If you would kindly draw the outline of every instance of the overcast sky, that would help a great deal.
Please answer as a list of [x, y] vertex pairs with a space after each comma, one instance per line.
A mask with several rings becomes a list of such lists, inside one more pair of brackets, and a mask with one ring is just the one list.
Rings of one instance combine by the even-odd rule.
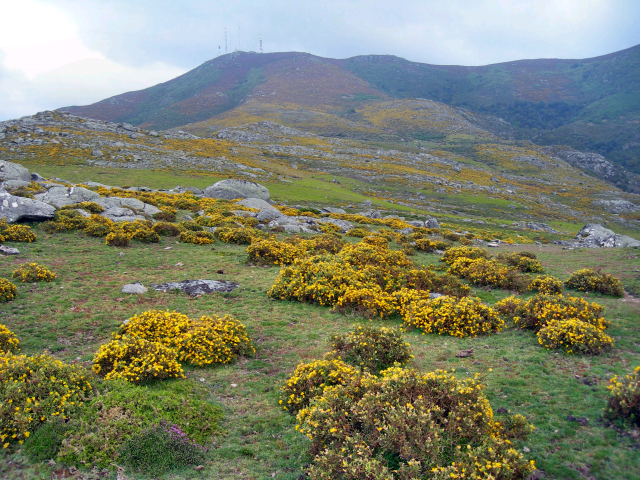
[[392, 54], [414, 61], [436, 64], [481, 65], [528, 58], [586, 58], [613, 52], [640, 44], [640, 0], [368, 0], [364, 1], [236, 0], [136, 0], [0, 0], [0, 121], [64, 106], [88, 104], [116, 94], [147, 87], [170, 79], [193, 68], [225, 51], [224, 29], [227, 28], [228, 50], [258, 50], [261, 34], [265, 52], [284, 51], [302, 51], [325, 57], [340, 58], [366, 54]]

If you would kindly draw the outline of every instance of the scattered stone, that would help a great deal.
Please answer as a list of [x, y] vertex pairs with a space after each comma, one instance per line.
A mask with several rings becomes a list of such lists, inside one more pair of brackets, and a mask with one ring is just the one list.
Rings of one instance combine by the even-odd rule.
[[286, 216], [285, 215], [266, 201], [262, 199], [258, 198], [245, 198], [237, 203], [248, 208], [258, 209], [259, 211], [256, 217], [259, 221], [266, 221], [274, 219], [278, 219]]
[[424, 227], [424, 222], [419, 220], [412, 220], [407, 222], [408, 224], [418, 228], [423, 227]]
[[183, 219], [187, 221], [194, 221], [194, 220], [190, 215], [186, 214], [187, 215], [184, 215]]
[[440, 229], [439, 223], [438, 223], [437, 219], [436, 219], [432, 217], [428, 217], [425, 221], [425, 226], [426, 228], [435, 229]]
[[0, 245], [0, 253], [4, 255], [19, 255], [20, 253], [18, 249], [17, 248], [9, 247], [2, 245]]
[[348, 221], [331, 218], [320, 218], [315, 220], [318, 223], [324, 224], [328, 223], [336, 225], [340, 228], [342, 233], [345, 233], [353, 228], [353, 224]]
[[97, 193], [82, 187], [78, 187], [54, 186], [44, 193], [36, 194], [35, 199], [51, 205], [57, 208], [83, 202], [92, 202], [101, 199], [100, 195]]
[[232, 388], [237, 388], [237, 384], [233, 383], [231, 383], [230, 386]]
[[526, 447], [523, 447], [522, 451], [525, 453], [529, 453], [531, 452], [530, 448], [529, 448], [525, 446]]
[[226, 179], [206, 188], [203, 195], [208, 198], [215, 198], [231, 200], [235, 199], [256, 198], [266, 201], [270, 200], [270, 194], [267, 188], [257, 183], [245, 180], [233, 179]]
[[358, 212], [355, 214], [360, 215], [369, 218], [374, 219], [378, 219], [382, 218], [382, 216], [379, 211], [375, 210], [368, 210], [366, 211]]
[[640, 241], [639, 241], [628, 236], [615, 234], [612, 230], [606, 228], [598, 224], [586, 224], [576, 236], [577, 242], [572, 245], [566, 245], [591, 248], [603, 247], [601, 248], [624, 247], [640, 247]]
[[496, 413], [500, 414], [504, 414], [508, 413], [508, 409], [504, 408], [505, 407], [501, 407], [496, 410]]
[[157, 291], [164, 292], [175, 290], [180, 290], [190, 295], [194, 296], [213, 293], [216, 292], [230, 292], [236, 289], [239, 285], [238, 283], [229, 281], [206, 280], [202, 279], [200, 280], [186, 280], [179, 282], [170, 282], [162, 284], [151, 284], [151, 287]]
[[177, 267], [181, 267], [185, 265], [181, 262], [179, 262], [174, 265]]
[[459, 351], [456, 355], [457, 358], [465, 358], [473, 356], [474, 350], [472, 347], [471, 349]]
[[124, 285], [121, 291], [122, 293], [129, 294], [143, 294], [147, 292], [148, 290], [142, 283], [138, 282], [136, 282], [136, 283]]
[[588, 418], [586, 417], [576, 417], [572, 415], [568, 415], [567, 420], [570, 421], [574, 421], [579, 423], [583, 426], [586, 426], [588, 422]]
[[348, 213], [344, 210], [340, 208], [330, 207], [324, 207], [321, 209], [321, 213], [326, 213], [341, 214], [345, 214]]
[[549, 224], [534, 222], [515, 222], [511, 224], [513, 227], [527, 229], [537, 231], [541, 231], [554, 234], [558, 234], [559, 232], [548, 225]]
[[92, 156], [97, 157], [102, 157], [104, 155], [102, 151], [98, 149], [93, 149], [92, 152]]
[[145, 216], [135, 214], [133, 211], [127, 208], [110, 208], [99, 214], [102, 216], [111, 220], [115, 222], [132, 222], [136, 220], [145, 220]]

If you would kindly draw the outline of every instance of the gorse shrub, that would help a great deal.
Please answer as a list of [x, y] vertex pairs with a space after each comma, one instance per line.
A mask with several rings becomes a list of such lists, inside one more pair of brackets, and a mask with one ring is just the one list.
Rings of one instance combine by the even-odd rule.
[[371, 231], [368, 229], [361, 227], [357, 227], [347, 231], [346, 235], [350, 237], [363, 238], [368, 236], [371, 235]]
[[89, 213], [94, 214], [98, 214], [104, 212], [105, 208], [101, 206], [94, 202], [80, 202], [80, 203], [69, 205], [62, 206], [58, 211], [70, 209], [81, 209]]
[[179, 349], [182, 343], [182, 338], [191, 327], [191, 320], [185, 315], [178, 312], [163, 311], [157, 310], [150, 310], [134, 316], [130, 318], [121, 325], [115, 337], [117, 339], [125, 336], [139, 338], [152, 342], [158, 342], [168, 347], [175, 349]]
[[511, 415], [510, 413], [505, 420], [499, 423], [502, 429], [502, 433], [506, 438], [523, 440], [534, 430], [534, 426], [528, 423], [527, 419], [523, 416], [519, 414]]
[[330, 340], [331, 348], [344, 362], [375, 374], [396, 364], [404, 365], [412, 358], [410, 345], [404, 341], [402, 334], [399, 330], [385, 327], [360, 326], [348, 334], [334, 334]]
[[212, 233], [204, 231], [199, 231], [195, 232], [186, 230], [179, 233], [179, 240], [185, 243], [189, 243], [199, 245], [209, 245], [215, 242], [215, 237]]
[[515, 309], [513, 317], [516, 325], [522, 328], [527, 328], [536, 331], [543, 327], [552, 321], [561, 320], [576, 319], [593, 325], [603, 330], [607, 328], [610, 323], [603, 318], [604, 309], [601, 305], [594, 303], [590, 303], [581, 298], [573, 297], [565, 297], [561, 295], [536, 295], [525, 302], [521, 302]]
[[130, 237], [125, 233], [121, 231], [112, 232], [107, 235], [105, 241], [106, 245], [118, 247], [128, 247], [130, 242]]
[[204, 229], [202, 225], [193, 221], [183, 221], [177, 224], [178, 228], [182, 231], [197, 232], [204, 231]]
[[492, 418], [492, 410], [476, 379], [460, 380], [444, 371], [421, 374], [412, 370], [393, 367], [382, 372], [379, 377], [368, 375], [352, 377], [344, 384], [326, 388], [308, 409], [303, 409], [297, 414], [298, 430], [311, 439], [311, 453], [316, 457], [307, 472], [311, 478], [331, 480], [359, 480], [364, 478], [372, 480], [428, 478], [432, 479], [469, 478], [524, 479], [535, 469], [533, 462], [527, 462], [502, 433], [500, 427]]
[[604, 329], [590, 323], [573, 318], [562, 320], [555, 320], [548, 322], [538, 331], [537, 335], [539, 343], [549, 349], [562, 348], [568, 353], [596, 355], [612, 347], [613, 343], [613, 339], [604, 333]]
[[447, 249], [441, 258], [441, 260], [451, 266], [457, 259], [462, 258], [467, 258], [472, 259], [483, 258], [487, 259], [490, 258], [490, 254], [486, 249], [475, 247], [462, 246], [460, 247], [454, 247]]
[[175, 225], [171, 223], [161, 221], [153, 225], [152, 229], [159, 235], [164, 236], [178, 236], [180, 233], [180, 229]]
[[255, 355], [255, 349], [247, 333], [244, 325], [230, 316], [220, 317], [214, 315], [202, 317], [198, 320], [192, 322], [189, 329], [180, 339], [179, 360], [197, 366], [203, 366], [218, 363], [222, 364], [231, 362], [238, 356], [251, 356]]
[[4, 303], [13, 300], [17, 295], [17, 287], [13, 283], [6, 279], [0, 277], [0, 303]]
[[538, 276], [531, 282], [527, 288], [528, 290], [537, 292], [540, 294], [545, 295], [562, 294], [563, 290], [563, 285], [562, 281], [553, 276], [545, 275], [541, 275], [543, 276]]
[[519, 310], [523, 302], [523, 300], [512, 295], [512, 296], [506, 298], [495, 303], [493, 307], [498, 314], [513, 318]]
[[153, 342], [140, 338], [121, 336], [100, 347], [93, 360], [93, 372], [107, 379], [122, 379], [135, 383], [139, 383], [170, 378], [184, 378], [182, 367], [177, 360], [178, 352], [158, 342]]
[[86, 234], [93, 237], [106, 237], [115, 227], [115, 222], [105, 217], [95, 214], [90, 216], [86, 225], [83, 231]]
[[0, 324], [0, 354], [4, 354], [9, 353], [20, 351], [19, 342], [15, 334], [4, 325]]
[[43, 422], [56, 417], [66, 418], [78, 409], [92, 392], [89, 372], [78, 366], [65, 364], [46, 355], [28, 357], [24, 356], [0, 355], [0, 440], [5, 448], [13, 441], [24, 442]]
[[415, 240], [416, 248], [419, 250], [431, 253], [437, 251], [445, 251], [452, 247], [449, 243], [442, 241], [435, 241], [425, 238]]
[[535, 254], [528, 252], [504, 252], [497, 255], [497, 259], [501, 262], [522, 272], [541, 273], [545, 270], [536, 258]]
[[292, 376], [287, 380], [281, 389], [281, 393], [279, 402], [283, 409], [293, 414], [308, 406], [312, 399], [321, 394], [326, 387], [334, 385], [343, 384], [352, 376], [356, 374], [356, 369], [341, 360], [328, 358], [330, 359], [316, 360], [310, 363], [298, 365]]
[[214, 233], [216, 238], [226, 243], [242, 245], [249, 245], [258, 239], [265, 238], [265, 234], [259, 230], [252, 228], [242, 228], [220, 227]]
[[29, 226], [21, 225], [8, 225], [4, 219], [0, 219], [0, 236], [2, 236], [4, 240], [2, 241], [9, 241], [18, 242], [31, 243], [37, 240], [37, 237]]
[[464, 278], [473, 283], [482, 286], [490, 286], [520, 292], [524, 292], [529, 284], [529, 279], [523, 275], [518, 271], [508, 267], [494, 260], [488, 260], [481, 257], [473, 259], [466, 257], [458, 257], [449, 267], [448, 273]]
[[413, 328], [419, 329], [426, 333], [444, 334], [459, 337], [486, 335], [503, 330], [504, 322], [492, 308], [483, 304], [479, 298], [473, 297], [467, 297], [459, 299], [448, 296], [443, 296], [434, 299], [411, 302], [402, 308], [402, 314], [405, 324]]
[[36, 263], [27, 263], [22, 265], [12, 273], [12, 278], [19, 279], [22, 283], [45, 282], [50, 282], [56, 278], [56, 274], [47, 269], [47, 268]]
[[64, 210], [56, 210], [54, 218], [54, 222], [61, 226], [60, 230], [80, 230], [84, 229], [87, 225], [88, 219], [77, 210], [72, 210], [68, 209]]
[[380, 248], [388, 247], [389, 240], [385, 237], [377, 235], [368, 235], [370, 236], [365, 236], [362, 240], [363, 243], [377, 247], [382, 247]]
[[170, 424], [161, 420], [158, 424], [146, 429], [124, 441], [117, 455], [123, 464], [145, 474], [157, 476], [172, 470], [198, 464], [204, 460], [204, 451], [203, 447], [190, 440], [178, 425]]
[[614, 419], [619, 419], [632, 425], [640, 426], [640, 365], [634, 369], [632, 373], [621, 378], [614, 376], [609, 382], [608, 388], [610, 392], [610, 396], [608, 401], [608, 405], [605, 411], [608, 417]]
[[583, 269], [575, 271], [565, 283], [566, 287], [580, 291], [587, 292], [591, 292], [618, 297], [624, 296], [624, 287], [621, 281], [617, 278], [609, 274], [605, 274], [599, 270]]
[[261, 265], [287, 265], [293, 263], [306, 254], [306, 250], [303, 245], [282, 242], [272, 239], [265, 239], [252, 244], [247, 247], [248, 262]]
[[87, 468], [92, 466], [112, 468], [120, 462], [120, 454], [129, 455], [132, 451], [124, 447], [129, 440], [163, 421], [176, 425], [192, 441], [201, 444], [207, 444], [213, 435], [220, 432], [219, 423], [222, 417], [221, 409], [196, 397], [193, 385], [186, 381], [176, 381], [150, 388], [119, 381], [105, 382], [104, 390], [85, 405], [77, 422], [72, 422], [63, 442], [57, 460], [70, 465], [83, 465]]

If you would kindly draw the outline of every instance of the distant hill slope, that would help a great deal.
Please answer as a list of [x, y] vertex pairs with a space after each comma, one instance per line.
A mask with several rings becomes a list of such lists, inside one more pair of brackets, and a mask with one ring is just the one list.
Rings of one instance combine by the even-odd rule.
[[[416, 112], [421, 101], [398, 104], [394, 100], [426, 99], [462, 108], [456, 115], [467, 118], [462, 122], [482, 130], [476, 132], [482, 137], [488, 134], [525, 139], [544, 145], [561, 144], [602, 154], [615, 163], [640, 174], [640, 45], [626, 50], [595, 58], [579, 60], [561, 60], [557, 59], [523, 60], [478, 67], [442, 66], [412, 62], [398, 57], [371, 55], [339, 60], [295, 52], [262, 54], [238, 52], [216, 58], [177, 78], [144, 90], [122, 94], [91, 105], [62, 109], [79, 115], [109, 121], [126, 122], [147, 128], [168, 129], [199, 122], [198, 128], [220, 128], [236, 124], [247, 115], [253, 121], [259, 120], [259, 111], [270, 113], [265, 118], [302, 128], [311, 119], [311, 131], [329, 136], [404, 137], [426, 140], [442, 138], [443, 124], [425, 120], [425, 115]], [[432, 104], [430, 115], [442, 108]]]

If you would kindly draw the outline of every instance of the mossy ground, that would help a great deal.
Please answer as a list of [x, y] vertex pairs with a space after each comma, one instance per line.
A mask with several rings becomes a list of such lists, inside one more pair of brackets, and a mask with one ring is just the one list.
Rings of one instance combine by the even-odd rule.
[[[305, 439], [294, 431], [294, 419], [278, 406], [279, 388], [299, 362], [321, 357], [328, 349], [328, 336], [367, 322], [362, 317], [332, 313], [328, 307], [269, 300], [265, 293], [277, 276], [278, 268], [247, 266], [245, 247], [216, 242], [212, 247], [185, 244], [164, 238], [160, 244], [150, 245], [133, 242], [130, 248], [115, 248], [77, 232], [49, 236], [36, 226], [38, 241], [31, 244], [15, 244], [22, 252], [18, 257], [0, 257], [0, 276], [8, 276], [21, 262], [34, 261], [51, 268], [58, 276], [52, 283], [18, 284], [18, 298], [0, 306], [0, 318], [19, 337], [24, 354], [36, 354], [46, 349], [62, 360], [90, 365], [94, 353], [125, 318], [149, 309], [176, 309], [192, 318], [211, 313], [232, 315], [245, 324], [257, 347], [257, 357], [220, 367], [187, 369], [188, 380], [206, 387], [210, 401], [224, 408], [226, 435], [218, 437], [202, 471], [189, 470], [172, 474], [166, 478], [268, 478], [297, 479], [308, 462]], [[537, 428], [528, 440], [517, 445], [531, 449], [528, 455], [551, 478], [640, 478], [639, 441], [608, 426], [601, 416], [607, 400], [606, 380], [613, 374], [627, 374], [637, 363], [640, 352], [639, 302], [633, 298], [616, 299], [586, 294], [587, 299], [604, 304], [616, 345], [610, 353], [597, 357], [570, 356], [546, 350], [539, 346], [533, 333], [510, 328], [494, 336], [463, 339], [407, 332], [415, 357], [412, 365], [424, 371], [454, 368], [462, 378], [480, 372], [494, 411], [501, 408], [525, 415]], [[600, 267], [621, 277], [629, 291], [640, 292], [640, 256], [637, 250], [561, 250], [558, 246], [508, 246], [508, 250], [533, 249], [549, 274], [565, 279], [578, 267]], [[136, 281], [151, 283], [198, 278], [233, 280], [242, 284], [236, 292], [193, 298], [183, 294], [150, 292], [137, 297], [121, 294], [122, 285]], [[0, 454], [0, 476], [7, 479], [46, 478], [62, 474], [62, 466], [29, 465], [19, 450]], [[508, 295], [506, 291], [475, 289], [480, 298], [491, 303]], [[421, 253], [412, 258], [422, 264], [437, 263], [438, 256]], [[472, 358], [455, 358], [459, 350], [475, 348]], [[588, 418], [586, 425], [567, 420], [569, 415]], [[74, 478], [93, 478], [88, 472], [66, 473]], [[374, 321], [376, 325], [400, 325], [400, 320]]]

